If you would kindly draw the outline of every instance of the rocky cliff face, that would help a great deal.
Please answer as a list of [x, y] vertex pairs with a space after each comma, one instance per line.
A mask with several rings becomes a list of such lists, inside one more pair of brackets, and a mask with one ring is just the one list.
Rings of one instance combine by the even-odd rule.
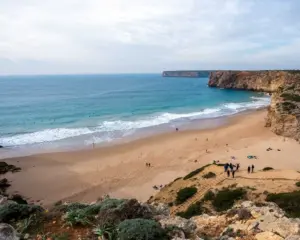
[[271, 104], [268, 110], [268, 115], [266, 119], [266, 127], [270, 127], [272, 131], [279, 135], [293, 138], [299, 141], [300, 139], [300, 71], [217, 71], [211, 73], [208, 85], [212, 87], [257, 91], [270, 92], [272, 93]]

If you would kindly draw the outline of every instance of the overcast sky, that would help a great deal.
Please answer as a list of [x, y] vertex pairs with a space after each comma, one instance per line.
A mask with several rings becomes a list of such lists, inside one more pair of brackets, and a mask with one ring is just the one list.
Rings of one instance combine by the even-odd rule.
[[300, 0], [48, 0], [0, 0], [0, 74], [41, 74], [72, 73], [101, 73], [160, 72], [164, 70], [189, 69], [255, 69], [300, 68]]

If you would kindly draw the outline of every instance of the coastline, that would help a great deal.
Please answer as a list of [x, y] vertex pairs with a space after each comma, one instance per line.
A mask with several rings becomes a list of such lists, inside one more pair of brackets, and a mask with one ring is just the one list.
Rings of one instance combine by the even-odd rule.
[[[158, 135], [118, 145], [108, 147], [66, 152], [48, 153], [7, 159], [3, 160], [22, 168], [21, 172], [13, 174], [7, 174], [7, 178], [12, 182], [11, 193], [18, 193], [28, 198], [32, 202], [38, 203], [46, 206], [59, 200], [64, 200], [90, 202], [106, 194], [114, 197], [127, 198], [134, 197], [141, 201], [145, 201], [155, 193], [153, 185], [164, 185], [174, 180], [205, 164], [210, 163], [214, 160], [229, 161], [234, 155], [243, 168], [254, 163], [258, 170], [266, 166], [271, 166], [277, 169], [300, 169], [296, 156], [300, 154], [299, 144], [291, 139], [284, 140], [284, 138], [276, 135], [264, 127], [264, 119], [266, 115], [266, 110], [260, 110], [232, 117], [228, 123], [217, 128], [202, 130], [190, 130]], [[258, 161], [246, 159], [249, 154], [258, 156]], [[275, 150], [271, 152], [265, 151], [269, 146]], [[151, 168], [145, 167], [146, 162], [151, 162]], [[288, 152], [294, 152], [293, 156], [288, 156]], [[282, 151], [276, 151], [277, 147]]]

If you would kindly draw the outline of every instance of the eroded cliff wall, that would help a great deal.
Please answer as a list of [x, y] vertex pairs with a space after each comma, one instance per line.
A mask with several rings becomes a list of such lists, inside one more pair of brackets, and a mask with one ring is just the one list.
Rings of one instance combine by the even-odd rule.
[[268, 114], [266, 118], [266, 127], [270, 127], [273, 132], [279, 135], [293, 138], [299, 141], [300, 139], [300, 71], [216, 71], [211, 73], [208, 85], [212, 87], [247, 90], [255, 91], [272, 92], [271, 103], [268, 110]]

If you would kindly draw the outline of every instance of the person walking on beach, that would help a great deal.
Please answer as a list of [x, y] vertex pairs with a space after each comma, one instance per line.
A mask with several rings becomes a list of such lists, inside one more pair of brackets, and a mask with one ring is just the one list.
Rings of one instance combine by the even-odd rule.
[[237, 172], [238, 171], [240, 166], [239, 162], [236, 167]]
[[248, 165], [248, 175], [250, 173], [251, 169], [250, 165], [249, 167]]
[[227, 172], [227, 176], [230, 177], [230, 170], [228, 168]]
[[232, 176], [234, 179], [235, 171], [236, 170], [233, 170], [232, 172]]
[[230, 170], [232, 171], [233, 169], [233, 164], [231, 162], [229, 165]]
[[254, 171], [254, 166], [253, 163], [251, 169], [252, 167], [252, 174]]

